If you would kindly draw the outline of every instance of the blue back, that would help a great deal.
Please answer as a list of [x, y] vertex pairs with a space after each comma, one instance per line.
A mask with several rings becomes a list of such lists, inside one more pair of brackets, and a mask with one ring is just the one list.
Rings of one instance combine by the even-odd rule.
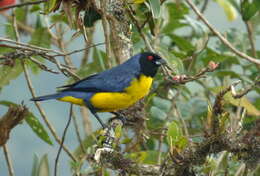
[[62, 92], [67, 91], [73, 91], [96, 92], [123, 92], [125, 88], [129, 86], [133, 78], [137, 78], [140, 75], [141, 71], [140, 61], [141, 54], [137, 54], [122, 64], [105, 71], [99, 73], [88, 77], [75, 83], [70, 85], [64, 86], [65, 89], [62, 90]]

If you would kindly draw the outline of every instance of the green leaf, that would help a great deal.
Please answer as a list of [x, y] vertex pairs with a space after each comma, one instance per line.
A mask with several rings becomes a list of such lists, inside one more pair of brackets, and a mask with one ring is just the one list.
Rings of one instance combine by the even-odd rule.
[[30, 13], [39, 12], [41, 9], [40, 5], [36, 4], [37, 5], [33, 5], [30, 10]]
[[188, 142], [188, 140], [184, 135], [183, 137], [182, 131], [177, 122], [173, 121], [168, 125], [167, 137], [167, 141], [169, 146], [170, 147], [174, 146], [175, 148], [183, 150], [181, 149], [183, 149], [187, 146]]
[[[85, 136], [85, 139], [84, 137], [82, 144], [83, 142], [83, 147], [87, 150], [88, 148], [93, 146], [93, 145], [97, 143], [97, 139], [95, 137], [100, 135], [100, 130], [98, 130], [94, 132]], [[80, 156], [85, 154], [80, 145], [78, 146], [77, 147], [74, 152], [73, 151], [74, 156], [79, 157], [80, 157]]]
[[207, 121], [208, 125], [212, 124], [212, 122], [213, 114], [212, 107], [209, 103], [208, 107], [207, 116]]
[[31, 128], [37, 136], [47, 143], [51, 145], [53, 144], [47, 132], [43, 126], [35, 116], [30, 112], [29, 112], [27, 117], [25, 119], [27, 123]]
[[189, 53], [190, 53], [190, 55], [192, 54], [195, 49], [195, 47], [188, 41], [182, 37], [181, 37], [173, 34], [168, 36], [171, 37], [172, 41], [177, 45], [180, 50], [183, 50]]
[[51, 23], [56, 23], [63, 22], [68, 25], [68, 20], [66, 16], [62, 14], [55, 14], [51, 16]]
[[90, 7], [89, 9], [85, 11], [84, 20], [84, 25], [87, 27], [93, 27], [95, 22], [99, 20], [100, 18], [101, 20], [101, 15], [93, 8]]
[[99, 63], [98, 63], [100, 66], [102, 70], [102, 71], [106, 70], [105, 63], [104, 61], [106, 57], [105, 51], [104, 53], [102, 50], [98, 49], [95, 47], [94, 46], [93, 54], [93, 58], [94, 60], [98, 60]]
[[27, 10], [24, 8], [16, 8], [15, 11], [16, 20], [22, 23], [25, 23], [26, 21], [27, 14]]
[[121, 125], [117, 125], [115, 129], [115, 137], [116, 139], [120, 139], [120, 138], [122, 134], [122, 126]]
[[230, 76], [230, 78], [236, 78], [241, 79], [241, 76], [233, 71], [223, 70], [219, 70], [221, 71], [215, 71], [214, 74], [218, 77], [223, 77]]
[[155, 29], [156, 24], [155, 26], [156, 21], [155, 23], [156, 20], [154, 18], [150, 18], [152, 15], [152, 14], [150, 11], [146, 13], [145, 14], [148, 20], [148, 17], [150, 20], [148, 22], [149, 28], [151, 32], [152, 35], [155, 36], [156, 28]]
[[18, 105], [12, 102], [8, 101], [3, 100], [5, 101], [0, 101], [0, 105], [7, 106], [7, 107], [12, 106], [17, 107]]
[[155, 18], [159, 18], [160, 16], [160, 8], [161, 10], [160, 6], [161, 8], [160, 4], [160, 0], [149, 0], [152, 13], [153, 17]]
[[180, 20], [183, 20], [185, 15], [187, 15], [189, 13], [189, 9], [185, 4], [181, 3], [168, 3], [166, 5], [168, 12], [168, 21], [164, 28], [163, 29], [162, 33], [171, 33], [176, 29], [184, 26], [187, 24], [185, 24]]
[[258, 0], [253, 0], [252, 4], [251, 2], [250, 4], [249, 0], [244, 0], [241, 5], [241, 9], [242, 15], [243, 20], [246, 21], [250, 20], [253, 16], [255, 16], [258, 11], [259, 13], [260, 5], [260, 1]]
[[195, 36], [192, 37], [204, 37], [208, 35], [209, 31], [209, 29], [201, 22], [188, 16], [185, 16], [185, 24], [189, 25], [192, 29], [193, 29], [194, 33]]
[[233, 98], [230, 92], [228, 92], [224, 97], [224, 99], [235, 106], [242, 107], [244, 107], [247, 111], [247, 112], [249, 115], [260, 116], [260, 110], [259, 110], [250, 102], [246, 96], [242, 97], [243, 98], [237, 99]]
[[[46, 48], [50, 48], [51, 44], [51, 36], [48, 32], [47, 28], [43, 27], [40, 27], [42, 26], [38, 24], [38, 28], [36, 28], [36, 29], [32, 35], [31, 40], [29, 43], [30, 44], [41, 47]], [[35, 74], [39, 73], [39, 66], [30, 60], [27, 60], [26, 63], [30, 68], [34, 74]], [[43, 63], [46, 60], [39, 56], [34, 57], [39, 61]]]
[[29, 43], [30, 44], [45, 48], [50, 48], [51, 42], [51, 36], [48, 31], [46, 27], [40, 27], [36, 28], [36, 29], [32, 35], [31, 40]]
[[178, 57], [175, 56], [174, 53], [169, 51], [167, 47], [163, 43], [162, 45], [161, 43], [160, 48], [158, 48], [159, 52], [162, 53], [163, 58], [167, 59], [168, 65], [173, 68], [176, 74], [179, 74], [184, 72], [184, 66], [182, 60]]
[[12, 24], [9, 23], [5, 25], [5, 32], [6, 38], [12, 39], [15, 40], [16, 38], [16, 36], [14, 28]]
[[15, 79], [21, 74], [23, 70], [20, 60], [16, 60], [14, 66], [1, 66], [0, 69], [0, 89], [2, 89], [2, 88], [10, 83], [10, 81]]
[[227, 65], [227, 63], [229, 64], [228, 68], [229, 66], [230, 68], [230, 64], [239, 64], [239, 63], [236, 57], [224, 54], [220, 54], [220, 53], [210, 48], [206, 48], [199, 56], [199, 59], [203, 61], [204, 65], [207, 65], [210, 61], [219, 62], [222, 64], [220, 65]]
[[48, 155], [46, 154], [41, 158], [38, 170], [38, 176], [50, 176], [50, 170], [49, 166]]
[[39, 176], [37, 175], [39, 171], [38, 172], [39, 164], [39, 159], [37, 155], [35, 153], [33, 156], [33, 164], [31, 174], [31, 176]]
[[155, 106], [152, 106], [150, 110], [150, 114], [153, 118], [162, 119], [162, 120], [166, 118], [167, 114], [162, 110], [159, 108]]
[[48, 0], [46, 4], [45, 2], [45, 12], [48, 13], [49, 13], [54, 10], [55, 7], [56, 9], [57, 0], [49, 0], [49, 2]]
[[[147, 151], [143, 151], [130, 153], [128, 156], [130, 158], [140, 163], [147, 164], [156, 164], [158, 163], [158, 159], [159, 153], [158, 151], [149, 150]], [[163, 154], [162, 152], [162, 157], [165, 156], [164, 152]]]
[[178, 143], [182, 136], [183, 135], [181, 129], [178, 124], [177, 122], [173, 121], [168, 125], [167, 138], [168, 143], [170, 146], [174, 146]]
[[[105, 64], [105, 60], [106, 56], [105, 52], [94, 47], [93, 54], [92, 56], [93, 60], [89, 63], [83, 65], [78, 69], [76, 74], [80, 77], [83, 78], [91, 75], [97, 73], [95, 72], [100, 72], [105, 70], [106, 69]], [[67, 82], [70, 83], [71, 83], [75, 80], [71, 79]]]
[[[246, 96], [241, 97], [243, 98], [237, 99], [233, 98], [232, 94], [230, 93], [232, 92], [229, 92], [225, 94], [224, 99], [226, 102], [238, 107], [243, 107], [247, 110], [247, 114], [255, 116], [260, 116], [260, 110], [259, 110], [250, 102]], [[220, 92], [225, 87], [215, 87], [210, 89], [212, 90], [212, 91], [216, 93]]]
[[[164, 120], [160, 119], [159, 116], [156, 116], [156, 117], [150, 114], [149, 119], [147, 123], [148, 128], [150, 129], [154, 129], [163, 128], [164, 123], [165, 124]], [[162, 116], [161, 114], [160, 116]], [[166, 117], [166, 114], [165, 115]]]
[[133, 0], [135, 4], [140, 4], [145, 2], [147, 0]]
[[168, 100], [155, 96], [153, 98], [153, 104], [157, 107], [163, 111], [167, 113], [168, 112], [170, 111], [171, 106], [171, 102]]

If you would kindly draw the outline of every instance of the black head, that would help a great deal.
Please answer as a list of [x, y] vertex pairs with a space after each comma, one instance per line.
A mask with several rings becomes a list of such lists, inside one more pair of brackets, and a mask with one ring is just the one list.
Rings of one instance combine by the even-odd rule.
[[163, 59], [158, 55], [154, 53], [148, 52], [143, 52], [145, 53], [140, 53], [140, 57], [141, 73], [142, 73], [147, 76], [154, 77], [157, 72], [158, 69], [161, 65], [166, 64], [166, 61]]

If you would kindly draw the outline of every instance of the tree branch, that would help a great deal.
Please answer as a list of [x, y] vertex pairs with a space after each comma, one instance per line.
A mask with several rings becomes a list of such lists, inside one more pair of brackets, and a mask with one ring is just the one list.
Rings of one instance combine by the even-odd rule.
[[7, 141], [9, 138], [11, 130], [23, 120], [26, 116], [28, 112], [28, 110], [24, 105], [21, 105], [17, 106], [10, 106], [7, 113], [0, 119], [0, 146], [4, 145]]
[[[34, 102], [42, 117], [44, 121], [51, 133], [55, 139], [57, 143], [61, 144], [61, 140], [58, 136], [54, 128], [49, 121], [46, 115], [39, 102]], [[32, 85], [31, 79], [30, 79], [28, 71], [26, 66], [23, 62], [23, 66], [25, 78], [27, 82], [27, 84], [33, 98], [37, 97], [36, 96], [35, 91]], [[69, 150], [65, 145], [62, 145], [62, 146], [64, 150], [73, 161], [77, 161], [77, 159], [75, 157]]]
[[211, 25], [203, 15], [197, 8], [193, 3], [191, 0], [185, 0], [193, 10], [206, 25], [222, 42], [224, 44], [234, 53], [242, 58], [243, 58], [249, 61], [250, 62], [254, 63], [258, 65], [260, 65], [260, 60], [252, 57], [242, 52], [241, 52], [237, 49], [218, 31]]
[[70, 107], [69, 118], [64, 130], [61, 141], [60, 146], [58, 150], [57, 156], [56, 156], [55, 160], [54, 175], [55, 176], [57, 176], [58, 165], [59, 157], [61, 153], [65, 139], [66, 134], [72, 118], [73, 108], [73, 104], [71, 104]]
[[5, 145], [4, 143], [3, 148], [5, 159], [7, 163], [8, 168], [9, 176], [14, 176], [14, 170], [11, 160], [9, 153], [9, 152], [8, 148], [6, 144]]

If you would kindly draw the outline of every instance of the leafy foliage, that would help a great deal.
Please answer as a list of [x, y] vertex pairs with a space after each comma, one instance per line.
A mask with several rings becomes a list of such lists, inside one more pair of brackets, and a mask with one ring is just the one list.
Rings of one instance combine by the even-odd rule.
[[[112, 149], [124, 154], [128, 159], [139, 164], [169, 164], [178, 165], [178, 161], [171, 159], [177, 156], [181, 158], [183, 153], [185, 154], [196, 149], [199, 144], [211, 134], [212, 124], [216, 117], [219, 124], [218, 135], [231, 132], [233, 136], [245, 134], [255, 127], [260, 115], [260, 89], [257, 85], [245, 96], [236, 100], [229, 91], [221, 101], [221, 111], [218, 115], [214, 106], [217, 94], [238, 79], [243, 82], [236, 88], [237, 94], [253, 84], [259, 75], [259, 66], [244, 60], [235, 54], [213, 34], [200, 19], [195, 16], [192, 9], [183, 1], [143, 0], [121, 1], [125, 4], [115, 3], [107, 7], [107, 22], [102, 21], [103, 9], [89, 1], [81, 1], [49, 0], [42, 4], [16, 8], [15, 13], [18, 29], [15, 28], [14, 20], [7, 19], [5, 23], [0, 22], [4, 30], [2, 37], [17, 41], [16, 30], [20, 35], [20, 40], [30, 45], [58, 50], [64, 54], [38, 50], [48, 55], [34, 56], [32, 57], [39, 62], [35, 63], [28, 58], [12, 57], [12, 53], [25, 52], [14, 47], [0, 47], [0, 90], [13, 83], [24, 71], [22, 65], [23, 61], [33, 74], [45, 71], [40, 65], [54, 66], [67, 76], [66, 68], [81, 78], [103, 71], [119, 63], [112, 45], [119, 41], [111, 40], [113, 35], [117, 35], [119, 39], [128, 42], [131, 52], [136, 53], [147, 50], [147, 40], [156, 51], [167, 60], [169, 66], [178, 74], [184, 74], [190, 76], [196, 75], [203, 68], [207, 68], [210, 62], [219, 63], [219, 67], [213, 72], [208, 72], [200, 78], [183, 85], [168, 83], [163, 74], [159, 73], [154, 80], [153, 87], [150, 94], [144, 100], [144, 105], [134, 110], [134, 115], [130, 113], [129, 118], [134, 121], [132, 126], [125, 128], [118, 127], [115, 131], [116, 141]], [[232, 21], [237, 20], [243, 25], [247, 25], [252, 28], [245, 31], [241, 30], [242, 26], [237, 27], [228, 22], [223, 28], [222, 34], [238, 50], [253, 57], [260, 57], [259, 43], [258, 39], [260, 34], [259, 10], [260, 0], [216, 0], [214, 1], [194, 1], [198, 7], [205, 7], [205, 16], [212, 14], [216, 20], [209, 22], [217, 26], [220, 22], [217, 13], [225, 13], [227, 20]], [[189, 164], [193, 171], [199, 175], [259, 175], [259, 166], [250, 170], [245, 167], [246, 160], [240, 161], [244, 156], [233, 155], [227, 151], [217, 152], [212, 155], [207, 155], [205, 159], [197, 162], [204, 162], [196, 165]], [[114, 175], [115, 172], [90, 162], [89, 156], [93, 155], [98, 147], [102, 146], [104, 138], [100, 129], [87, 132], [81, 144], [74, 144], [74, 154], [77, 160], [70, 162], [71, 172], [79, 174]], [[25, 121], [39, 138], [49, 144], [53, 144], [47, 132], [36, 116], [31, 111]], [[51, 167], [46, 154], [40, 160], [35, 154], [31, 176], [50, 175]], [[80, 55], [77, 50], [96, 43], [100, 39], [106, 43], [105, 47], [94, 47], [88, 48]], [[212, 13], [206, 8], [219, 6], [224, 11], [218, 11], [216, 7]], [[101, 25], [107, 25], [109, 33], [104, 37], [105, 27], [100, 31]], [[7, 100], [0, 102], [4, 106], [15, 105]], [[47, 73], [46, 80], [55, 80], [51, 73]], [[73, 82], [75, 78], [68, 78], [69, 83]], [[74, 53], [69, 53], [72, 48], [76, 49]], [[68, 164], [67, 160], [62, 160], [63, 164]], [[112, 22], [119, 22], [121, 25], [116, 25]], [[122, 45], [118, 50], [127, 47]], [[113, 32], [120, 29], [120, 33]], [[44, 17], [39, 13], [45, 13]], [[239, 14], [243, 19], [238, 18]]]

